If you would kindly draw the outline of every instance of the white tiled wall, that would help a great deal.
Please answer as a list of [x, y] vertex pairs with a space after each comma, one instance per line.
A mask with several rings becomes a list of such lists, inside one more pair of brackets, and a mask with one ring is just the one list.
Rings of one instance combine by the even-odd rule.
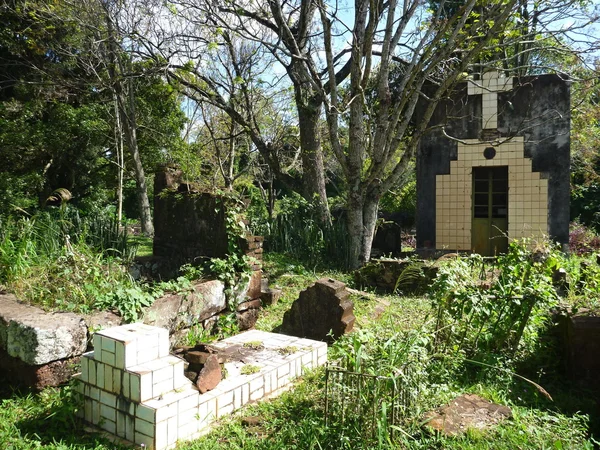
[[[182, 360], [168, 353], [169, 343], [167, 330], [142, 324], [131, 324], [98, 332], [94, 336], [94, 351], [83, 355], [77, 388], [83, 396], [83, 407], [79, 413], [85, 420], [114, 435], [138, 445], [144, 444], [146, 448], [160, 450], [174, 447], [177, 441], [192, 439], [199, 436], [215, 420], [234, 411], [247, 403], [276, 394], [288, 386], [294, 377], [299, 376], [304, 370], [326, 364], [328, 346], [322, 342], [253, 330], [214, 344], [221, 347], [260, 341], [264, 350], [255, 352], [253, 364], [260, 368], [256, 374], [241, 376], [240, 371], [245, 363], [233, 361], [224, 365], [228, 376], [213, 390], [201, 395], [183, 374], [184, 364]], [[296, 348], [290, 355], [279, 353], [280, 348]]]

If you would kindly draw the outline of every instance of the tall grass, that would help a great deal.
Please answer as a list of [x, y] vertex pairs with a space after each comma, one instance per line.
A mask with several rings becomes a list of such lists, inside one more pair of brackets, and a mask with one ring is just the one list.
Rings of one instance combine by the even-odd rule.
[[103, 214], [95, 214], [82, 219], [76, 208], [63, 207], [45, 211], [41, 211], [33, 216], [10, 217], [0, 218], [0, 282], [12, 281], [33, 267], [45, 264], [47, 260], [56, 259], [73, 251], [73, 246], [84, 245], [106, 256], [117, 256], [126, 261], [131, 260], [135, 255], [136, 247], [128, 243], [126, 231], [120, 227], [115, 219]]
[[135, 255], [135, 246], [128, 244], [126, 232], [119, 227], [115, 220], [99, 214], [82, 218], [75, 208], [62, 207], [57, 209], [39, 212], [33, 216], [11, 217], [0, 218], [0, 282], [22, 299], [49, 309], [59, 309], [83, 312], [108, 304], [126, 312], [133, 318], [138, 304], [150, 301], [145, 294], [139, 293], [135, 300], [134, 310], [124, 295], [114, 299], [114, 293], [119, 288], [140, 291], [121, 264]]
[[266, 247], [270, 251], [284, 253], [303, 262], [312, 267], [323, 265], [338, 269], [349, 269], [350, 257], [347, 228], [343, 218], [334, 218], [333, 223], [329, 225], [320, 220], [318, 207], [300, 198], [283, 198], [278, 206], [279, 211], [271, 221], [264, 222], [257, 231], [265, 236]]

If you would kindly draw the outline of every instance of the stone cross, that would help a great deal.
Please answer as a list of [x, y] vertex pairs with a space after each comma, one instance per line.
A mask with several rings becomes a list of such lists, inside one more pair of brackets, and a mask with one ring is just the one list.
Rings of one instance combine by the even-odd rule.
[[468, 95], [473, 95], [482, 94], [482, 129], [497, 129], [498, 107], [498, 102], [497, 100], [498, 92], [512, 90], [512, 85], [513, 77], [505, 77], [500, 75], [499, 71], [489, 71], [484, 73], [481, 81], [469, 80], [468, 87]]

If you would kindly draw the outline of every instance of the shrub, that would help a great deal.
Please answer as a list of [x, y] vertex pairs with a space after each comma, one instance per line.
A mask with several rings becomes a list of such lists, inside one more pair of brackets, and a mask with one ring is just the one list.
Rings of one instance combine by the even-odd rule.
[[581, 255], [600, 250], [600, 236], [596, 235], [592, 230], [577, 222], [572, 222], [570, 225], [569, 240], [569, 247], [571, 252], [577, 255]]

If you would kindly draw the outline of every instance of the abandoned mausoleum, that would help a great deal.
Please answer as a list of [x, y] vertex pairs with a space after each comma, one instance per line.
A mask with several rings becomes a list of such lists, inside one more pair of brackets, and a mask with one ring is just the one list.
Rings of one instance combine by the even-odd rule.
[[570, 167], [570, 82], [558, 75], [543, 75], [523, 77], [510, 77], [490, 70], [479, 77], [460, 84], [447, 99], [439, 104], [432, 117], [428, 133], [422, 138], [417, 158], [417, 249], [448, 252], [471, 251], [488, 256], [504, 253], [511, 239], [530, 238], [534, 241], [547, 237], [561, 244], [568, 244]]

